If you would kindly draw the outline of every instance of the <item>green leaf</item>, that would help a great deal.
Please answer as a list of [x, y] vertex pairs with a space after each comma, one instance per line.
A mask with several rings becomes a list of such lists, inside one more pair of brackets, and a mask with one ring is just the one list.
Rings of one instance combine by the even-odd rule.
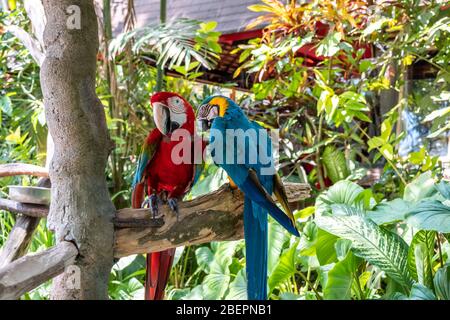
[[329, 300], [350, 300], [352, 296], [351, 292], [353, 280], [353, 274], [355, 271], [357, 264], [356, 259], [352, 252], [348, 252], [344, 260], [337, 262], [334, 266], [328, 273], [328, 277], [326, 286], [324, 289], [324, 299]]
[[329, 57], [333, 56], [340, 51], [340, 49], [339, 44], [342, 38], [342, 34], [339, 32], [331, 32], [322, 40], [317, 48], [316, 52], [318, 56], [322, 56]]
[[200, 23], [200, 27], [201, 31], [207, 33], [214, 30], [217, 26], [219, 24], [215, 21], [208, 21], [210, 22]]
[[359, 72], [362, 73], [368, 71], [368, 70], [373, 68], [374, 65], [373, 64], [370, 60], [364, 59], [366, 60], [362, 60], [359, 65]]
[[433, 279], [432, 264], [434, 253], [434, 249], [436, 236], [436, 232], [430, 231], [421, 230], [415, 234], [409, 248], [408, 257], [408, 265], [410, 273], [414, 280], [423, 285], [430, 288], [433, 288]]
[[315, 207], [314, 206], [310, 206], [296, 212], [294, 214], [295, 219], [305, 219], [312, 215], [315, 211]]
[[333, 216], [322, 216], [316, 219], [317, 225], [328, 232], [335, 235], [352, 241], [352, 250], [355, 255], [368, 261], [368, 262], [384, 271], [394, 280], [403, 286], [408, 287], [412, 284], [412, 279], [407, 267], [408, 245], [401, 237], [380, 227], [372, 221], [364, 217], [364, 212], [355, 208], [345, 205], [335, 205], [333, 208]]
[[447, 264], [436, 272], [434, 279], [434, 285], [436, 293], [439, 299], [446, 300], [450, 300], [450, 265]]
[[290, 277], [296, 273], [295, 259], [296, 255], [296, 250], [298, 245], [298, 241], [288, 249], [282, 254], [272, 273], [271, 273], [268, 281], [269, 287], [269, 292], [271, 292], [278, 286], [288, 279]]
[[428, 171], [419, 176], [415, 180], [408, 184], [405, 188], [403, 199], [408, 202], [417, 202], [432, 195], [436, 190], [434, 186], [434, 180], [432, 177], [432, 171]]
[[335, 247], [336, 242], [339, 238], [334, 235], [323, 230], [319, 228], [318, 235], [316, 245], [316, 256], [321, 266], [326, 265], [337, 261], [337, 257]]
[[222, 243], [218, 245], [214, 260], [210, 263], [209, 268], [209, 272], [207, 276], [203, 279], [202, 286], [203, 294], [205, 299], [210, 300], [217, 300], [222, 299], [228, 288], [230, 281], [230, 272], [229, 267], [232, 261], [232, 255], [234, 251], [234, 247], [223, 246]]
[[228, 300], [247, 300], [247, 282], [244, 269], [241, 269], [238, 273], [235, 278], [231, 283], [229, 287], [229, 291], [225, 299]]
[[394, 300], [436, 300], [436, 297], [432, 291], [428, 288], [418, 283], [414, 283], [412, 286], [410, 295], [409, 297], [405, 295], [400, 293], [396, 293], [393, 297]]
[[206, 247], [201, 247], [195, 250], [196, 260], [199, 268], [207, 273], [209, 272], [209, 267], [212, 262], [214, 259], [214, 255], [212, 251], [207, 247], [205, 246]]
[[11, 100], [8, 96], [4, 96], [0, 98], [0, 111], [1, 111], [7, 115], [10, 116], [12, 115], [12, 105]]
[[288, 238], [285, 232], [283, 227], [279, 224], [270, 219], [268, 226], [268, 274], [271, 274], [277, 262], [278, 262], [283, 245]]
[[384, 18], [383, 18], [376, 20], [376, 21], [369, 24], [363, 31], [362, 35], [364, 36], [368, 36], [382, 29], [383, 27], [390, 19]]
[[364, 208], [364, 201], [357, 197], [365, 190], [355, 183], [346, 180], [342, 180], [331, 186], [329, 190], [326, 191], [319, 195], [316, 201], [316, 215], [318, 216], [325, 215], [323, 214], [329, 215], [332, 213], [331, 208], [331, 204], [345, 204], [353, 206], [360, 208]]
[[368, 212], [367, 216], [379, 225], [393, 223], [398, 221], [402, 221], [405, 219], [406, 215], [412, 208], [412, 204], [402, 199], [397, 198], [391, 201], [383, 202], [379, 203], [373, 210]]
[[[238, 241], [232, 241], [228, 242], [211, 242], [211, 251], [214, 255], [211, 261], [211, 254], [205, 250], [200, 251], [196, 250], [196, 254], [197, 258], [200, 258], [201, 264], [208, 273], [203, 280], [202, 285], [202, 294], [204, 299], [215, 300], [223, 298], [228, 288], [231, 279], [230, 272], [230, 266], [232, 262], [232, 256], [234, 255]], [[209, 261], [207, 268], [204, 264]]]
[[450, 107], [446, 107], [446, 108], [439, 109], [434, 111], [429, 114], [424, 118], [423, 122], [428, 122], [433, 121], [437, 118], [439, 118], [445, 116], [450, 113]]
[[440, 183], [435, 185], [435, 186], [438, 191], [445, 199], [450, 200], [450, 183], [449, 183], [445, 181], [441, 181]]
[[308, 221], [304, 226], [304, 227], [301, 234], [299, 246], [300, 250], [300, 254], [304, 256], [315, 256], [316, 254], [316, 242], [318, 233], [318, 229], [314, 222], [310, 221]]
[[450, 207], [445, 205], [437, 200], [425, 200], [421, 202], [406, 215], [406, 219], [407, 223], [414, 227], [424, 230], [432, 230], [444, 233], [450, 233]]
[[327, 175], [333, 183], [335, 183], [348, 177], [350, 173], [348, 168], [344, 154], [342, 151], [337, 149], [333, 145], [328, 145], [323, 152], [322, 157], [323, 163], [326, 169]]

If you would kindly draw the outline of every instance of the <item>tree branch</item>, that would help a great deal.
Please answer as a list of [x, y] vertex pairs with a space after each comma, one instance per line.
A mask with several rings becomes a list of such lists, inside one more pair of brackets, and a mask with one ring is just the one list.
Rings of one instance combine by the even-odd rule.
[[0, 209], [3, 210], [8, 211], [12, 213], [17, 213], [26, 215], [32, 217], [46, 217], [48, 214], [49, 208], [44, 205], [29, 204], [21, 203], [16, 201], [5, 199], [0, 199]]
[[78, 254], [78, 250], [74, 244], [66, 241], [61, 241], [58, 245], [40, 253], [25, 256], [13, 262], [0, 270], [0, 300], [8, 299], [11, 300], [20, 298], [22, 294], [35, 288], [46, 281], [62, 273], [68, 265], [73, 264]]
[[0, 177], [4, 177], [22, 175], [29, 175], [41, 177], [48, 177], [49, 175], [47, 169], [35, 165], [18, 163], [14, 163], [12, 164], [1, 164], [0, 167]]
[[16, 220], [13, 228], [9, 234], [6, 242], [0, 250], [0, 268], [7, 266], [10, 263], [26, 254], [29, 246], [31, 242], [34, 232], [39, 224], [40, 218], [31, 217], [27, 216], [19, 216]]
[[[164, 224], [159, 228], [147, 225], [151, 219], [150, 209], [126, 209], [118, 211], [115, 220], [116, 229], [115, 238], [115, 257], [118, 258], [130, 255], [163, 250], [180, 246], [201, 244], [216, 241], [237, 240], [243, 238], [243, 194], [238, 190], [231, 192], [227, 184], [218, 190], [190, 201], [186, 201], [179, 204], [179, 222], [167, 206], [161, 206], [159, 219], [164, 218]], [[287, 183], [285, 185], [289, 201], [294, 202], [305, 199], [309, 197], [310, 187], [306, 184], [297, 184]], [[127, 227], [117, 227], [118, 225]]]
[[[130, 255], [162, 250], [179, 246], [199, 244], [215, 241], [237, 240], [243, 238], [243, 195], [239, 190], [231, 191], [228, 185], [224, 185], [218, 190], [192, 200], [179, 203], [180, 216], [178, 222], [173, 212], [166, 206], [160, 206], [160, 215], [155, 219], [151, 219], [150, 209], [132, 209], [128, 208], [117, 211], [114, 221], [115, 229], [115, 257], [118, 258]], [[2, 209], [35, 217], [45, 217], [48, 213], [48, 207], [36, 205], [30, 205], [0, 198], [0, 209]], [[310, 188], [308, 184], [292, 183], [285, 183], [288, 199], [291, 203], [306, 199], [310, 196]]]

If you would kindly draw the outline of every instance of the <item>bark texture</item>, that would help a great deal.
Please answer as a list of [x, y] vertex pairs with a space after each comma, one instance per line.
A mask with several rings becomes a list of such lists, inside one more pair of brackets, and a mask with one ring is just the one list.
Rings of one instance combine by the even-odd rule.
[[[44, 33], [44, 41], [46, 56], [41, 69], [41, 81], [49, 130], [54, 141], [54, 153], [49, 171], [52, 184], [52, 199], [48, 221], [49, 229], [55, 231], [58, 242], [70, 241], [77, 245], [79, 252], [76, 262], [81, 276], [79, 288], [74, 288], [69, 280], [71, 275], [64, 273], [53, 282], [52, 299], [107, 299], [108, 278], [113, 262], [113, 243], [114, 231], [112, 220], [115, 210], [109, 195], [105, 178], [105, 167], [112, 144], [109, 138], [105, 119], [104, 108], [95, 93], [96, 58], [98, 49], [98, 30], [97, 21], [92, 0], [43, 0], [47, 23]], [[77, 29], [73, 19], [81, 19], [81, 28]], [[79, 8], [80, 16], [77, 18], [73, 5]]]

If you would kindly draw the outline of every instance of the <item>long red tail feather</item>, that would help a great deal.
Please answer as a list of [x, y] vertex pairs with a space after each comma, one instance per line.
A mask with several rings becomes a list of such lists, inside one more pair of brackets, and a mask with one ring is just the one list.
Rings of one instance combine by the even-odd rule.
[[145, 300], [163, 300], [165, 288], [169, 279], [170, 273], [174, 258], [175, 253], [175, 249], [170, 249], [163, 251], [159, 252], [155, 252], [147, 254], [146, 270], [145, 293]]

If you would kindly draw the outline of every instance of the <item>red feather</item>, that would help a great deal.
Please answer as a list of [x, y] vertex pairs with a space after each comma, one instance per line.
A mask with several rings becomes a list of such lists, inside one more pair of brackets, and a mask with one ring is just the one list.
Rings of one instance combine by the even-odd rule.
[[[164, 136], [155, 128], [147, 138], [144, 147], [144, 152], [149, 151], [149, 146], [156, 148], [154, 154], [147, 154], [149, 158], [144, 170], [143, 175], [140, 179], [141, 183], [137, 183], [133, 191], [132, 200], [132, 204], [134, 208], [140, 208], [145, 196], [145, 187], [148, 194], [167, 192], [167, 197], [181, 199], [190, 189], [192, 182], [195, 168], [193, 163], [185, 163], [177, 164], [172, 161], [172, 152], [175, 147], [179, 145], [180, 141], [171, 141], [170, 136]], [[147, 254], [146, 268], [145, 297], [146, 300], [160, 300], [164, 298], [164, 290], [169, 279], [171, 269], [175, 253], [175, 249], [170, 249], [164, 251], [151, 253]], [[180, 128], [187, 130], [190, 134], [191, 143], [195, 143], [193, 138], [195, 131], [195, 115], [192, 107], [187, 101], [177, 94], [165, 92], [153, 94], [151, 101], [152, 103], [157, 102], [163, 102], [167, 105], [167, 99], [174, 96], [177, 96], [183, 99], [185, 105], [186, 121]]]

